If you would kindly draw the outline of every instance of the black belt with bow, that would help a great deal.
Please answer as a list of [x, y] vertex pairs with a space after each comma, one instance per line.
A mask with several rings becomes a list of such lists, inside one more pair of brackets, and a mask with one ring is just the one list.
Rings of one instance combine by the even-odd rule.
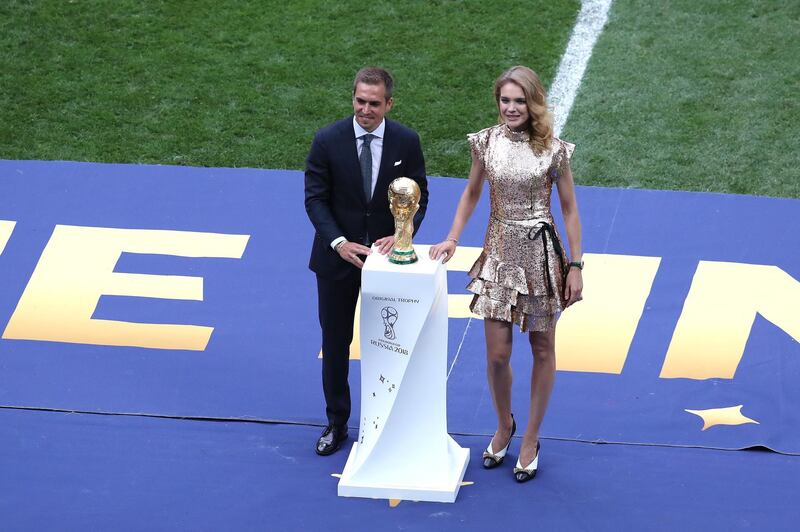
[[544, 265], [548, 288], [548, 296], [553, 298], [554, 292], [553, 285], [549, 267], [548, 238], [552, 243], [553, 248], [560, 258], [564, 253], [557, 235], [552, 225], [546, 222], [539, 222], [530, 229], [528, 233], [528, 239], [533, 240], [540, 237], [542, 241], [544, 250]]
[[[547, 282], [548, 296], [553, 297], [555, 292], [550, 272], [549, 264], [548, 239], [552, 242], [553, 250], [564, 260], [564, 252], [559, 239], [553, 225], [544, 221], [540, 221], [531, 227], [527, 236], [532, 241], [540, 237], [544, 250], [544, 266]], [[507, 225], [519, 225], [514, 223], [523, 221], [525, 220], [504, 220], [495, 216], [491, 216], [496, 220]]]

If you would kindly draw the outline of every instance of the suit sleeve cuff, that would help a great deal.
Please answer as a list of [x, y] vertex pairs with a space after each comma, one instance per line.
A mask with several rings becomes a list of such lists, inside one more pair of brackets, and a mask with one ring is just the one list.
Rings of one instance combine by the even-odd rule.
[[346, 238], [344, 236], [340, 236], [332, 241], [330, 245], [332, 249], [334, 249], [335, 250], [337, 245], [341, 242], [346, 242]]

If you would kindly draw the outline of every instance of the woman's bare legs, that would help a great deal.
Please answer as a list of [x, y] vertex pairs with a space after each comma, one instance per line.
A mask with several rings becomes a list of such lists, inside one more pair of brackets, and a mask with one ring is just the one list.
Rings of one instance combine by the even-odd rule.
[[512, 371], [510, 364], [512, 345], [512, 327], [510, 323], [489, 319], [484, 319], [487, 356], [487, 374], [489, 386], [498, 420], [498, 427], [492, 441], [492, 450], [494, 454], [500, 451], [507, 445], [512, 431], [511, 404]]
[[526, 468], [536, 456], [536, 448], [539, 436], [539, 429], [545, 414], [554, 383], [556, 367], [555, 354], [555, 327], [551, 331], [541, 332], [531, 332], [529, 335], [534, 361], [531, 380], [531, 400], [527, 427], [523, 439], [519, 457], [520, 463]]

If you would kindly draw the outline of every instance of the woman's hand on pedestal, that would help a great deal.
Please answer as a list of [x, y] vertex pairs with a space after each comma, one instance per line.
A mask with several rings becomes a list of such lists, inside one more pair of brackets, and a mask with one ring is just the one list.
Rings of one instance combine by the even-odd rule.
[[438, 244], [435, 245], [430, 248], [429, 253], [430, 258], [434, 260], [439, 260], [441, 257], [443, 263], [448, 262], [455, 252], [457, 245], [457, 241], [453, 239], [447, 239]]

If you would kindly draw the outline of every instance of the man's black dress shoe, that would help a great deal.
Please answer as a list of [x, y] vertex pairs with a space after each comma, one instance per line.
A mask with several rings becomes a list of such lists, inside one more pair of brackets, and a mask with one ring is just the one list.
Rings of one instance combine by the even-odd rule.
[[332, 454], [339, 449], [341, 443], [347, 439], [348, 435], [346, 426], [341, 427], [332, 425], [328, 425], [325, 429], [317, 442], [315, 450], [318, 455], [326, 456]]

